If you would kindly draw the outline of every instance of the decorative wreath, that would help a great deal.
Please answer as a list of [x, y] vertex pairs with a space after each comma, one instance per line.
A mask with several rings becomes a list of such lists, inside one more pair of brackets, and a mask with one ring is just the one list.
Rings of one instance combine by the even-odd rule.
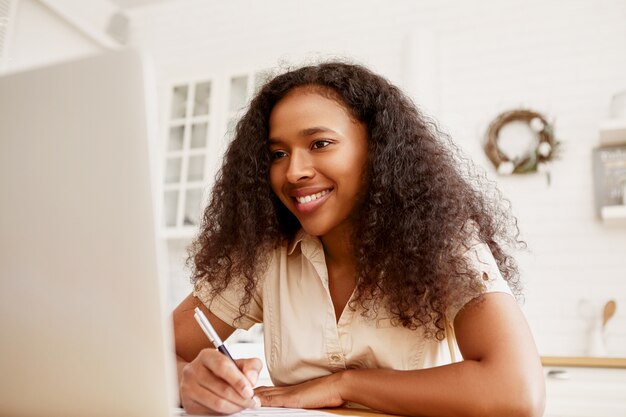
[[[534, 111], [523, 109], [509, 111], [501, 114], [493, 120], [488, 129], [485, 147], [485, 153], [493, 164], [499, 174], [504, 175], [538, 172], [548, 172], [548, 162], [555, 158], [557, 149], [559, 143], [555, 139], [552, 125], [548, 123], [545, 117], [539, 113]], [[500, 130], [508, 123], [520, 121], [527, 123], [532, 131], [536, 133], [538, 138], [537, 146], [521, 157], [512, 159], [500, 150], [498, 143]]]

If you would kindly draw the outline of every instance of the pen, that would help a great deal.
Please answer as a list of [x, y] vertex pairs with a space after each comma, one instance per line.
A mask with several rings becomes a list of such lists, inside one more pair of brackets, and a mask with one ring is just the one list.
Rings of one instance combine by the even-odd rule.
[[207, 337], [215, 347], [216, 349], [229, 358], [234, 362], [234, 360], [212, 326], [209, 321], [201, 310], [197, 306], [195, 309], [194, 317]]
[[[194, 311], [194, 317], [205, 334], [216, 348], [221, 353], [229, 358], [236, 365], [234, 360], [214, 329], [205, 315], [197, 306]], [[255, 396], [251, 386], [246, 386], [242, 392], [245, 397], [252, 397], [255, 403], [255, 407], [260, 407], [261, 405], [260, 400]]]

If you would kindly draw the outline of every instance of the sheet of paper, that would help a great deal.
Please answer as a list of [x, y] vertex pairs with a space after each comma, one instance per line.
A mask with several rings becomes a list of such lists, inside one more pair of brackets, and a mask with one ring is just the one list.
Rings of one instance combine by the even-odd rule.
[[[286, 408], [262, 407], [261, 408], [244, 410], [238, 413], [230, 415], [230, 417], [275, 417], [273, 416], [282, 417], [292, 416], [299, 417], [322, 417], [337, 416], [333, 414], [321, 411], [295, 408]], [[174, 416], [190, 416], [189, 414], [185, 413], [183, 409], [177, 409], [173, 415]]]

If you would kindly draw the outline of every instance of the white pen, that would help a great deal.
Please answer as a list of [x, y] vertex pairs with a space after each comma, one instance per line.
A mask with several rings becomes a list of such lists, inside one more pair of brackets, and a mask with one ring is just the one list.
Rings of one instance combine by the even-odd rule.
[[198, 323], [205, 334], [218, 351], [230, 358], [234, 362], [234, 360], [223, 343], [205, 315], [197, 306], [195, 309], [194, 317]]

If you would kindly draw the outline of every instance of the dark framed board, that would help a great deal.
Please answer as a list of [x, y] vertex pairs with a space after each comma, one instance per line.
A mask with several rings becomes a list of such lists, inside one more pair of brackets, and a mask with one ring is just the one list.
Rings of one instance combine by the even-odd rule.
[[624, 204], [624, 195], [626, 184], [626, 143], [625, 145], [607, 146], [595, 148], [592, 155], [593, 161], [594, 189], [596, 214], [600, 217], [602, 207], [609, 206], [618, 206]]

